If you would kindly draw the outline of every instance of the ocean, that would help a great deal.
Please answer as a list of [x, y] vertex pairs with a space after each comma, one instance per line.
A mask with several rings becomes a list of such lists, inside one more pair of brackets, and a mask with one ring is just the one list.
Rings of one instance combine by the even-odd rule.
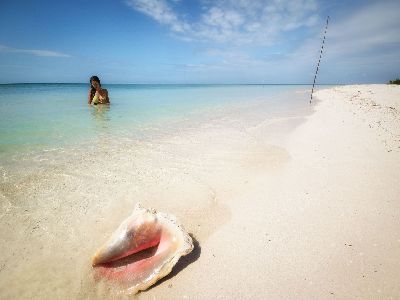
[[[218, 114], [223, 115], [224, 111], [242, 106], [250, 106], [257, 102], [263, 101], [269, 108], [261, 113], [267, 118], [280, 111], [293, 109], [297, 109], [303, 105], [307, 107], [308, 99], [303, 99], [294, 94], [286, 94], [298, 90], [307, 90], [310, 86], [288, 85], [159, 85], [113, 84], [103, 86], [109, 90], [112, 105], [89, 106], [87, 102], [88, 84], [2, 84], [0, 88], [0, 159], [8, 159], [13, 155], [78, 145], [88, 143], [101, 136], [108, 135], [110, 139], [121, 137], [142, 138], [155, 132], [160, 134], [173, 123], [177, 126], [185, 120], [199, 118], [205, 119]], [[285, 93], [286, 98], [281, 95]]]

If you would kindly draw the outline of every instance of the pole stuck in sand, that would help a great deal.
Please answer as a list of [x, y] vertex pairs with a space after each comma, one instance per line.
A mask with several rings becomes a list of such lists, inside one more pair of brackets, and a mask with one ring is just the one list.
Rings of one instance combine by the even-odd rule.
[[318, 73], [321, 60], [322, 54], [323, 52], [326, 35], [329, 22], [329, 16], [327, 16], [326, 24], [325, 29], [324, 35], [323, 37], [322, 44], [320, 52], [320, 54], [316, 70], [314, 78], [313, 83], [311, 94], [310, 103], [312, 102], [314, 89], [316, 81], [316, 78]]

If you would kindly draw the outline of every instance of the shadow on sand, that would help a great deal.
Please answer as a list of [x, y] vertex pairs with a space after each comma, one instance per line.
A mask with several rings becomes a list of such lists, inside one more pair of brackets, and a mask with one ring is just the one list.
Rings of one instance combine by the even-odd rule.
[[185, 256], [181, 257], [175, 266], [173, 267], [172, 272], [160, 280], [148, 289], [149, 290], [150, 290], [156, 287], [174, 277], [181, 271], [194, 262], [200, 257], [201, 253], [201, 248], [199, 243], [193, 235], [194, 234], [189, 234], [191, 237], [193, 241], [194, 248], [193, 248], [192, 252]]

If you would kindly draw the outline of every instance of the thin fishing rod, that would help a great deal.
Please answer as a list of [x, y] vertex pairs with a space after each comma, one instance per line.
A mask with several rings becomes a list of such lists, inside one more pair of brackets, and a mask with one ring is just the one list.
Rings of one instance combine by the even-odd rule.
[[320, 51], [320, 54], [316, 70], [314, 78], [313, 83], [311, 94], [310, 103], [312, 102], [314, 89], [318, 72], [319, 70], [320, 65], [322, 56], [323, 53], [326, 36], [327, 31], [329, 22], [329, 16], [327, 16], [326, 24], [322, 44]]

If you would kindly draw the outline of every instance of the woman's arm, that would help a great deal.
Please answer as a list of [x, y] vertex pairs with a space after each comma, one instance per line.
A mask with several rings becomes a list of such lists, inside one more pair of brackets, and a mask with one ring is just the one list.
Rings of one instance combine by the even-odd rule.
[[108, 90], [105, 90], [106, 94], [106, 103], [110, 103], [109, 94], [108, 95]]
[[100, 93], [101, 93], [102, 98], [102, 102], [100, 103], [104, 104], [108, 104], [110, 103], [109, 99], [108, 90], [106, 89], [102, 89]]
[[89, 90], [88, 97], [88, 104], [91, 104], [92, 101], [91, 90]]

